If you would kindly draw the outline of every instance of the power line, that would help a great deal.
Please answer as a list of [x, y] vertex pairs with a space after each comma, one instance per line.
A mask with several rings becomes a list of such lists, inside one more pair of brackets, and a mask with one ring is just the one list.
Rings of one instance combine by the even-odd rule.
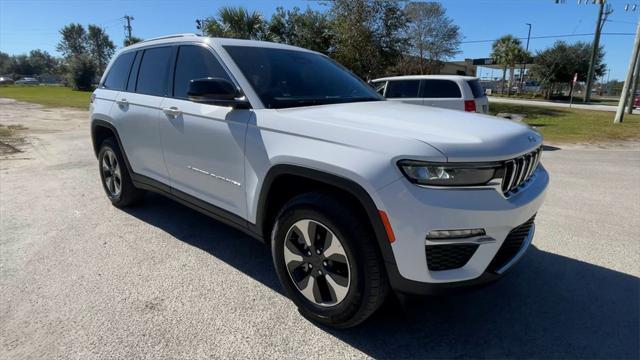
[[[558, 35], [536, 36], [532, 36], [531, 39], [542, 39], [555, 38], [574, 37], [589, 36], [593, 36], [595, 33], [584, 33], [580, 34], [570, 34]], [[499, 39], [488, 39], [486, 40], [478, 40], [462, 41], [461, 44], [476, 43], [494, 42]], [[611, 32], [609, 33], [601, 33], [601, 35], [624, 36], [632, 36], [636, 34], [632, 33]], [[517, 39], [525, 40], [528, 38], [525, 37]]]

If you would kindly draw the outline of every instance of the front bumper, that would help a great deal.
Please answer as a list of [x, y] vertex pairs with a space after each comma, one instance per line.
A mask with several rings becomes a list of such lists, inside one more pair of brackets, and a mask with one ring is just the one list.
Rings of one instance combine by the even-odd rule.
[[[524, 242], [522, 248], [498, 269], [489, 267], [510, 232], [533, 217], [542, 204], [549, 179], [548, 174], [541, 164], [526, 184], [513, 196], [506, 198], [497, 190], [493, 188], [442, 189], [419, 187], [407, 181], [403, 178], [379, 190], [378, 198], [382, 203], [381, 209], [387, 212], [396, 240], [391, 246], [392, 256], [385, 256], [388, 272], [392, 287], [399, 291], [411, 293], [432, 293], [452, 289], [480, 285], [498, 278], [520, 259], [530, 244], [534, 231], [533, 227]], [[481, 242], [464, 266], [455, 269], [434, 271], [429, 269], [425, 250], [427, 233], [434, 230], [448, 230], [452, 229], [484, 229], [489, 240]]]

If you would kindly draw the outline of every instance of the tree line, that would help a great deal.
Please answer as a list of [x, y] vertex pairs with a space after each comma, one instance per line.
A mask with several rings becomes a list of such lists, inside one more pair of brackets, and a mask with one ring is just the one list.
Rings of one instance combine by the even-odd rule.
[[[327, 11], [279, 7], [268, 19], [259, 12], [236, 6], [220, 7], [216, 14], [203, 20], [203, 32], [208, 36], [273, 41], [315, 50], [333, 58], [365, 80], [381, 76], [439, 73], [445, 61], [459, 53], [463, 36], [461, 30], [446, 13], [446, 9], [439, 2], [427, 2], [380, 0], [334, 0], [327, 3]], [[41, 50], [33, 50], [27, 55], [10, 56], [0, 52], [0, 74], [64, 74], [65, 83], [77, 89], [89, 89], [97, 77], [102, 74], [116, 48], [104, 30], [94, 24], [85, 28], [79, 24], [70, 24], [60, 29], [61, 39], [56, 48], [62, 57], [56, 58]], [[529, 78], [540, 80], [548, 96], [557, 87], [569, 82], [576, 72], [580, 81], [586, 79], [590, 44], [582, 42], [570, 44], [560, 41], [550, 48], [531, 54], [524, 49], [520, 40], [512, 35], [505, 35], [493, 43], [491, 58], [503, 68], [502, 89], [512, 90], [516, 66], [532, 60], [534, 64], [529, 70]], [[603, 63], [604, 52], [601, 47], [596, 57], [596, 76], [603, 75], [605, 67]], [[125, 47], [142, 39], [133, 38], [124, 41]], [[506, 86], [507, 70], [510, 74]]]
[[[559, 40], [552, 46], [546, 49], [538, 51], [534, 54], [529, 53], [522, 45], [521, 40], [512, 35], [506, 35], [493, 42], [491, 57], [494, 63], [502, 67], [501, 93], [510, 94], [514, 84], [516, 67], [524, 63], [533, 63], [529, 71], [528, 78], [539, 81], [545, 98], [549, 99], [555, 91], [570, 84], [577, 73], [577, 81], [586, 81], [588, 74], [590, 54], [592, 50], [592, 44], [581, 41], [571, 44]], [[596, 78], [604, 75], [606, 68], [604, 61], [604, 49], [601, 45], [597, 50], [595, 59], [594, 70]], [[506, 85], [506, 75], [509, 69], [509, 81]]]
[[330, 56], [364, 79], [370, 79], [382, 75], [427, 74], [439, 72], [444, 62], [460, 52], [460, 43], [463, 37], [460, 29], [446, 14], [445, 8], [439, 2], [401, 2], [390, 0], [335, 0], [328, 3], [329, 9], [322, 12], [308, 8], [304, 11], [297, 7], [288, 10], [280, 6], [268, 20], [260, 12], [250, 11], [243, 7], [221, 7], [215, 16], [208, 17], [204, 22], [204, 33], [209, 36], [272, 41], [298, 46], [320, 52]]
[[72, 23], [60, 29], [61, 40], [57, 45], [56, 50], [63, 56], [55, 57], [45, 51], [39, 49], [33, 50], [28, 54], [11, 56], [5, 53], [0, 52], [0, 74], [6, 75], [10, 74], [16, 76], [31, 76], [38, 75], [42, 77], [50, 76], [62, 78], [64, 84], [79, 90], [90, 90], [93, 82], [105, 69], [116, 50], [115, 45], [104, 30], [98, 26], [90, 24], [86, 29], [80, 24]]

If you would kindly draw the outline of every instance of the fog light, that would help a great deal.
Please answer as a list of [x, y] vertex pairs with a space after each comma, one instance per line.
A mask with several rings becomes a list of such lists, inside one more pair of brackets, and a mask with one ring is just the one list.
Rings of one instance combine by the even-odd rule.
[[453, 239], [468, 238], [487, 235], [486, 234], [484, 229], [466, 229], [464, 230], [436, 230], [432, 231], [427, 234], [426, 239], [433, 240]]

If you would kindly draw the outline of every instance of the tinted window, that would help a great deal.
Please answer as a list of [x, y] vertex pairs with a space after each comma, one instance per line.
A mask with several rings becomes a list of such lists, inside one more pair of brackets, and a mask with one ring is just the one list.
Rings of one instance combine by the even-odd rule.
[[448, 80], [437, 80], [423, 80], [423, 85], [421, 91], [421, 97], [426, 98], [462, 98], [461, 92], [459, 86], [455, 82]]
[[418, 95], [420, 84], [420, 80], [402, 80], [398, 81], [389, 81], [387, 85], [386, 96], [388, 98], [414, 98], [418, 97]]
[[142, 58], [137, 81], [136, 92], [150, 95], [163, 96], [167, 95], [169, 68], [172, 52], [172, 47], [163, 47], [159, 48], [154, 48], [145, 50]]
[[230, 80], [222, 66], [215, 57], [208, 49], [198, 46], [181, 46], [178, 53], [174, 84], [174, 97], [186, 99], [190, 81], [194, 79], [213, 77]]
[[386, 81], [379, 81], [377, 82], [371, 82], [371, 86], [380, 94], [383, 95], [386, 83]]
[[252, 86], [266, 108], [281, 108], [364, 101], [377, 101], [382, 99], [373, 89], [361, 80], [327, 57], [319, 54], [303, 51], [260, 47], [226, 46], [225, 48]]
[[103, 84], [104, 88], [116, 90], [125, 90], [126, 84], [133, 61], [134, 60], [135, 52], [129, 52], [121, 55], [115, 60], [108, 73]]
[[474, 98], [478, 98], [486, 96], [484, 90], [479, 81], [480, 80], [469, 80], [471, 81], [467, 81], [467, 82], [471, 89], [473, 94]]
[[128, 81], [127, 86], [127, 91], [130, 92], [135, 92], [136, 82], [139, 67], [143, 51], [137, 51], [135, 55], [135, 60], [134, 60], [132, 68], [130, 72]]

